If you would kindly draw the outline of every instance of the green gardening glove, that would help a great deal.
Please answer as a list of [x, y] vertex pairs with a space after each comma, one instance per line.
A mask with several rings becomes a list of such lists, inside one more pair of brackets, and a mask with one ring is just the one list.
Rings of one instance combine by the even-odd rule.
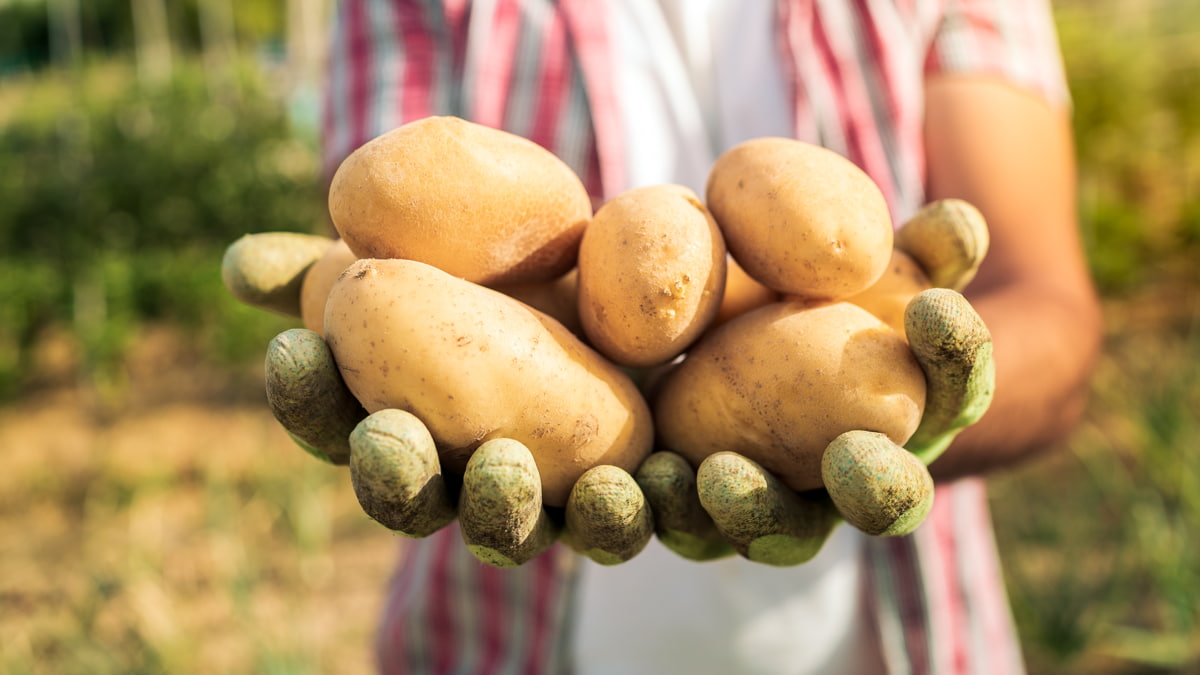
[[[437, 444], [424, 423], [409, 412], [388, 408], [369, 415], [345, 385], [333, 355], [319, 331], [298, 327], [277, 335], [268, 346], [265, 366], [268, 403], [275, 417], [303, 449], [330, 463], [348, 465], [355, 492], [363, 511], [386, 527], [409, 537], [426, 537], [458, 519], [467, 547], [483, 562], [502, 567], [521, 565], [560, 540], [601, 564], [616, 564], [630, 559], [644, 548], [654, 533], [652, 514], [641, 490], [630, 474], [614, 466], [594, 466], [577, 480], [564, 507], [549, 508], [542, 505], [541, 481], [530, 450], [514, 439], [492, 439], [475, 448], [462, 474], [443, 471]], [[297, 317], [303, 315], [300, 289], [320, 275], [326, 252], [333, 256], [334, 242], [325, 238], [285, 233], [266, 233], [246, 236], [228, 248], [223, 264], [223, 278], [234, 297], [256, 306]]]
[[682, 557], [701, 561], [735, 552], [753, 561], [780, 566], [800, 564], [814, 557], [835, 527], [843, 521], [871, 535], [903, 535], [915, 530], [932, 507], [933, 481], [927, 469], [960, 431], [980, 419], [991, 401], [994, 379], [990, 334], [972, 307], [958, 291], [971, 279], [987, 250], [987, 226], [976, 210], [961, 201], [949, 200], [930, 204], [898, 231], [896, 246], [911, 256], [938, 287], [923, 291], [901, 304], [909, 345], [926, 378], [926, 404], [919, 427], [902, 449], [883, 434], [862, 430], [850, 431], [836, 438], [819, 458], [823, 488], [797, 493], [756, 462], [735, 452], [718, 452], [704, 459], [696, 469], [680, 456], [669, 452], [654, 453], [637, 474], [655, 513], [659, 539]]

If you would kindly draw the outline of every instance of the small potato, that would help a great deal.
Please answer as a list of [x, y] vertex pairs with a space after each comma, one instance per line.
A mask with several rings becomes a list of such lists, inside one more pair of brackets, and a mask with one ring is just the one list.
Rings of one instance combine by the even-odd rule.
[[602, 206], [585, 232], [579, 253], [579, 315], [588, 339], [602, 353], [623, 366], [645, 367], [663, 364], [684, 351], [714, 319], [724, 293], [726, 250], [717, 225], [693, 191], [679, 185], [656, 185], [629, 190]]
[[780, 300], [779, 293], [763, 285], [748, 275], [745, 271], [731, 256], [727, 256], [726, 265], [727, 270], [724, 295], [717, 315], [713, 323], [714, 327], [758, 307]]
[[306, 328], [323, 335], [323, 327], [325, 307], [329, 292], [338, 277], [356, 258], [344, 241], [339, 239], [332, 242], [326, 251], [309, 269], [305, 275], [300, 289], [300, 301], [301, 317]]
[[536, 143], [512, 134], [453, 117], [430, 117], [407, 123], [366, 143], [350, 155], [337, 169], [330, 186], [329, 207], [334, 226], [359, 258], [407, 258], [431, 264], [455, 276], [486, 285], [548, 281], [564, 274], [574, 265], [579, 242], [592, 213], [591, 200], [581, 180], [564, 162]]
[[490, 287], [556, 319], [577, 336], [584, 336], [579, 314], [578, 291], [578, 267], [556, 279], [545, 282], [499, 285]]
[[886, 434], [894, 443], [903, 444], [919, 426], [925, 400], [925, 377], [906, 342], [866, 310], [845, 302], [809, 307], [793, 302], [778, 302], [752, 311], [728, 322], [702, 339], [661, 383], [653, 408], [661, 449], [675, 451], [697, 467], [708, 456], [723, 450], [739, 453], [764, 466], [795, 491], [821, 487], [821, 456], [832, 439], [847, 431], [864, 430]]
[[334, 285], [325, 310], [326, 338], [349, 389], [370, 413], [390, 407], [410, 411], [425, 423], [436, 442], [444, 468], [460, 474], [474, 450], [487, 439], [508, 438], [524, 444], [532, 452], [542, 480], [545, 504], [563, 507], [573, 485], [585, 471], [599, 464], [612, 464], [632, 473], [651, 449], [653, 430], [647, 404], [628, 376], [585, 345], [555, 320], [505, 295], [455, 277], [423, 263], [397, 259], [364, 259], [351, 264]]
[[870, 177], [848, 160], [828, 149], [786, 138], [760, 138], [741, 143], [722, 154], [711, 168], [706, 191], [706, 202], [723, 233], [730, 252], [750, 276], [773, 290], [810, 298], [839, 299], [865, 290], [885, 272], [893, 245], [893, 228], [886, 201]]
[[896, 248], [893, 252], [892, 259], [884, 275], [868, 289], [845, 300], [863, 308], [882, 320], [901, 335], [905, 335], [905, 310], [910, 300], [920, 292], [933, 286], [921, 267], [908, 255]]

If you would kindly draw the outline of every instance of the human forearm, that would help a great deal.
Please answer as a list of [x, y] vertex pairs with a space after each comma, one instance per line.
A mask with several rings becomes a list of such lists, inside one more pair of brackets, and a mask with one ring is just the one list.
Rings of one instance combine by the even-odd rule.
[[1083, 410], [1088, 378], [1099, 349], [1101, 331], [1099, 310], [1079, 239], [1070, 128], [1064, 111], [998, 81], [968, 78], [945, 78], [928, 84], [927, 141], [932, 198], [959, 197], [977, 206], [990, 224], [992, 246], [978, 277], [965, 291], [993, 334], [997, 376], [995, 400], [986, 416], [962, 435], [931, 468], [936, 477], [944, 479], [998, 469], [1056, 444], [1071, 430]]
[[962, 432], [951, 447], [929, 469], [940, 481], [1005, 468], [1060, 443], [1076, 425], [1086, 405], [1088, 377], [1094, 363], [1098, 345], [1098, 318], [1088, 300], [1048, 292], [1042, 287], [1010, 286], [969, 297], [989, 327], [993, 337], [996, 363], [996, 394], [988, 411], [980, 421]]

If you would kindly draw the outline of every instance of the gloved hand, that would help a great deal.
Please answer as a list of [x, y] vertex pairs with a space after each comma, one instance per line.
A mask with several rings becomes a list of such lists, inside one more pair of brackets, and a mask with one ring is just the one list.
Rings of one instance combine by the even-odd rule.
[[346, 386], [330, 351], [308, 312], [301, 311], [300, 288], [325, 275], [323, 253], [337, 254], [330, 239], [285, 233], [269, 233], [246, 236], [228, 248], [223, 264], [223, 277], [232, 295], [253, 305], [295, 316], [309, 315], [310, 327], [288, 330], [271, 340], [266, 357], [267, 400], [275, 416], [296, 442], [315, 456], [336, 464], [348, 464], [356, 495], [365, 513], [390, 529], [411, 537], [426, 537], [458, 518], [466, 544], [479, 559], [496, 566], [520, 565], [561, 539], [578, 551], [605, 565], [624, 562], [640, 552], [655, 532], [650, 510], [640, 488], [629, 473], [608, 464], [594, 467], [577, 479], [564, 508], [543, 507], [541, 480], [529, 449], [513, 439], [491, 439], [474, 450], [461, 477], [442, 470], [434, 440], [425, 424], [408, 412], [388, 408], [368, 415]]
[[[969, 304], [954, 290], [934, 289], [916, 294], [911, 287], [871, 295], [871, 310], [886, 318], [904, 306], [907, 338], [927, 378], [927, 401], [922, 422], [903, 450], [881, 434], [854, 430], [834, 440], [822, 457], [823, 489], [797, 493], [749, 458], [728, 451], [712, 455], [695, 471], [684, 458], [669, 452], [653, 453], [636, 472], [636, 482], [616, 467], [598, 467], [581, 478], [564, 510], [541, 506], [539, 476], [528, 450], [515, 441], [501, 438], [478, 447], [462, 477], [442, 473], [434, 442], [424, 424], [408, 413], [387, 409], [369, 417], [345, 386], [325, 342], [317, 332], [298, 328], [273, 339], [267, 354], [267, 397], [277, 418], [299, 444], [323, 460], [350, 465], [352, 481], [364, 511], [389, 528], [417, 538], [429, 535], [459, 517], [467, 545], [481, 560], [502, 566], [522, 564], [560, 539], [603, 564], [621, 563], [639, 553], [653, 530], [664, 544], [685, 558], [704, 561], [736, 552], [754, 561], [775, 565], [794, 565], [810, 560], [842, 519], [872, 535], [906, 534], [920, 523], [932, 504], [932, 481], [926, 468], [962, 429], [980, 418], [990, 401], [993, 371], [988, 332]], [[299, 287], [329, 245], [329, 239], [286, 233], [247, 236], [229, 248], [224, 265], [225, 282], [235, 296], [253, 305], [299, 316]], [[895, 245], [918, 262], [931, 281], [953, 289], [966, 285], [986, 250], [987, 227], [970, 206], [948, 201], [930, 206], [900, 230]]]
[[659, 451], [646, 460], [637, 476], [653, 508], [660, 540], [683, 557], [701, 561], [728, 553], [727, 544], [746, 558], [771, 565], [796, 565], [812, 558], [842, 519], [870, 535], [901, 535], [913, 531], [932, 507], [933, 481], [927, 469], [961, 430], [981, 418], [991, 401], [994, 379], [990, 334], [972, 307], [958, 291], [970, 281], [987, 250], [987, 225], [974, 207], [953, 199], [928, 205], [898, 232], [894, 245], [913, 259], [925, 274], [900, 274], [880, 282], [880, 286], [854, 300], [887, 321], [901, 315], [911, 349], [925, 375], [927, 388], [925, 409], [918, 428], [902, 449], [883, 434], [861, 430], [844, 433], [826, 447], [820, 461], [823, 488], [797, 493], [757, 463], [734, 452], [718, 452], [705, 458], [696, 471], [681, 455]]

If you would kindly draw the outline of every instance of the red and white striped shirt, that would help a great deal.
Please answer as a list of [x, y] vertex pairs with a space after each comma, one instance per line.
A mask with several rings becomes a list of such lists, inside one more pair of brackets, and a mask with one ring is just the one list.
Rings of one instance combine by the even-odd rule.
[[[615, 77], [611, 3], [597, 0], [339, 0], [334, 28], [324, 118], [324, 159], [328, 175], [356, 146], [404, 122], [435, 114], [456, 115], [520, 134], [554, 151], [580, 174], [592, 195], [609, 198], [629, 186], [628, 146]], [[923, 83], [929, 74], [960, 73], [996, 77], [1060, 103], [1067, 95], [1053, 24], [1046, 0], [782, 0], [775, 4], [775, 37], [796, 137], [834, 149], [862, 167], [882, 189], [898, 223], [924, 202]], [[474, 561], [453, 526], [423, 540], [405, 542], [376, 642], [382, 671], [392, 673], [555, 673], [571, 671], [569, 643], [575, 568], [569, 555], [558, 548], [517, 569], [499, 570]], [[983, 483], [974, 478], [940, 486], [933, 511], [917, 533], [901, 538], [867, 538], [861, 547], [867, 597], [889, 673], [1006, 674], [1023, 672], [994, 544]]]

